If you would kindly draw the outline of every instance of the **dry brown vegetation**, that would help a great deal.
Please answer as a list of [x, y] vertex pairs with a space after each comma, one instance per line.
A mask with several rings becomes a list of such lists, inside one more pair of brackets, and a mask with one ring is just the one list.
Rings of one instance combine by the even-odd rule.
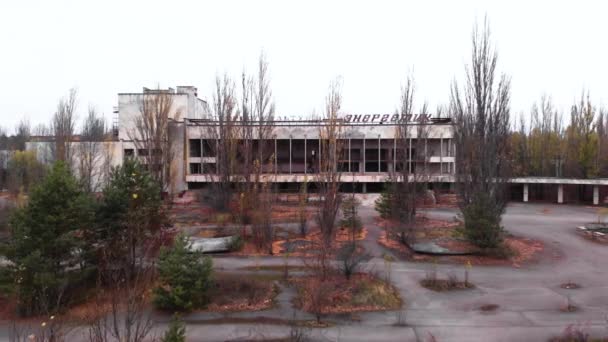
[[[180, 200], [174, 202], [170, 210], [170, 216], [175, 227], [183, 227], [203, 225], [238, 224], [238, 204], [235, 202], [231, 204], [231, 210], [225, 213], [217, 211], [210, 205], [198, 202], [190, 197], [187, 191]], [[271, 219], [273, 223], [295, 223], [299, 222], [299, 209], [297, 205], [289, 203], [275, 204], [273, 206]], [[313, 220], [315, 208], [308, 207], [306, 211], [308, 219]]]
[[497, 310], [498, 308], [499, 310], [499, 305], [495, 304], [484, 304], [479, 307], [479, 310], [482, 312], [492, 312]]
[[400, 308], [402, 303], [398, 293], [393, 286], [368, 274], [357, 273], [349, 280], [338, 274], [329, 276], [324, 282], [320, 282], [316, 277], [300, 277], [290, 279], [290, 283], [298, 289], [298, 296], [293, 300], [296, 307], [316, 314], [317, 310], [322, 315], [338, 313], [391, 310]]
[[456, 290], [460, 290], [471, 289], [476, 286], [470, 282], [466, 281], [460, 281], [456, 276], [452, 275], [448, 276], [448, 278], [444, 279], [437, 278], [435, 273], [432, 273], [432, 275], [426, 277], [420, 281], [420, 285], [423, 287], [433, 291], [440, 292]]
[[[213, 281], [214, 285], [210, 291], [211, 300], [204, 311], [218, 312], [258, 311], [270, 308], [274, 305], [274, 299], [280, 290], [275, 286], [273, 278], [259, 277], [255, 275], [245, 277], [241, 275], [221, 273], [215, 273]], [[69, 322], [79, 322], [83, 324], [88, 324], [98, 320], [105, 315], [111, 315], [113, 298], [120, 295], [115, 290], [109, 289], [103, 291], [99, 291], [81, 303], [73, 306], [54, 319]], [[20, 324], [29, 322], [49, 320], [45, 316], [22, 319], [15, 317], [14, 304], [7, 299], [0, 297], [0, 320], [14, 321]], [[144, 306], [152, 309], [151, 292], [156, 283], [150, 283], [145, 293]]]
[[206, 311], [219, 312], [250, 311], [258, 311], [267, 309], [273, 306], [273, 300], [279, 291], [272, 280], [252, 276], [248, 277], [235, 274], [216, 274], [214, 280], [215, 285], [210, 292], [211, 301], [208, 305]]
[[[427, 262], [432, 261], [445, 263], [464, 264], [469, 262], [473, 265], [486, 265], [519, 267], [523, 264], [533, 262], [538, 259], [545, 246], [541, 241], [522, 237], [508, 236], [504, 237], [504, 247], [499, 250], [481, 250], [470, 243], [460, 238], [460, 223], [452, 221], [433, 220], [418, 216], [418, 230], [416, 234], [418, 241], [427, 240], [432, 240], [438, 245], [452, 250], [461, 252], [470, 251], [469, 255], [447, 255], [439, 256], [417, 253], [407, 246], [388, 236], [385, 230], [378, 240], [379, 244], [395, 252], [406, 260]], [[379, 225], [389, 224], [379, 218]]]
[[[457, 221], [450, 221], [434, 219], [431, 219], [422, 214], [416, 214], [415, 228], [413, 233], [414, 241], [416, 241], [448, 237], [452, 237], [456, 233], [456, 229], [462, 224]], [[383, 228], [386, 231], [393, 231], [392, 227], [395, 224], [390, 220], [383, 219], [379, 217], [376, 217], [376, 221], [379, 227]]]

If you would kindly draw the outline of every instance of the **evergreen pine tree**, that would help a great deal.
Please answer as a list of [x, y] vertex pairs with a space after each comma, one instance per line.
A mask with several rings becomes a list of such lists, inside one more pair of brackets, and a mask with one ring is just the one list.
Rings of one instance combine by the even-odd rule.
[[32, 192], [26, 205], [16, 210], [11, 218], [11, 237], [6, 250], [6, 256], [14, 264], [10, 269], [13, 278], [20, 313], [26, 315], [48, 313], [58, 310], [70, 300], [66, 289], [72, 288], [85, 278], [89, 269], [86, 265], [84, 258], [87, 246], [81, 237], [84, 231], [91, 226], [94, 211], [93, 203], [90, 197], [84, 194], [64, 163], [59, 161], [55, 163], [50, 172]]
[[152, 240], [166, 223], [167, 219], [162, 203], [160, 186], [142, 164], [132, 159], [127, 159], [122, 165], [115, 168], [111, 171], [109, 182], [104, 188], [102, 199], [96, 214], [97, 229], [89, 238], [96, 242], [105, 256], [108, 264], [125, 263], [134, 269], [138, 257], [146, 254], [146, 243]]
[[158, 264], [159, 285], [154, 291], [154, 303], [159, 309], [169, 310], [186, 311], [203, 307], [206, 305], [208, 298], [208, 292], [212, 283], [212, 262], [210, 257], [202, 257], [200, 252], [190, 251], [188, 238], [183, 235], [179, 235], [175, 240], [174, 245], [168, 249], [162, 249], [159, 257]]
[[165, 333], [160, 342], [186, 342], [186, 329], [184, 324], [181, 320], [179, 315], [175, 314], [172, 319], [170, 323], [169, 328]]
[[380, 195], [375, 202], [375, 210], [379, 213], [381, 218], [388, 219], [392, 217], [392, 208], [393, 210], [392, 197], [391, 186], [389, 183], [385, 183], [383, 190]]

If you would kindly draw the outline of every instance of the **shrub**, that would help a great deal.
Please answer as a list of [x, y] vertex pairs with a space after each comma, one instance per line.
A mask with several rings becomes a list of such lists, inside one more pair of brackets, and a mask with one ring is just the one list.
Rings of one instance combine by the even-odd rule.
[[461, 210], [464, 218], [464, 234], [468, 241], [481, 248], [494, 248], [499, 246], [502, 241], [503, 228], [500, 224], [501, 216], [501, 212], [498, 212], [498, 206], [493, 204], [489, 194], [483, 193], [477, 193], [473, 198], [471, 203], [466, 206]]
[[169, 328], [165, 333], [160, 342], [185, 342], [186, 340], [185, 325], [181, 320], [178, 314], [175, 314], [172, 319], [170, 323]]
[[4, 238], [8, 236], [9, 230], [9, 219], [11, 215], [13, 210], [15, 210], [15, 204], [11, 201], [7, 200], [3, 202], [0, 200], [0, 250], [1, 248], [1, 243]]
[[353, 238], [353, 240], [356, 233], [360, 232], [362, 228], [362, 224], [360, 218], [358, 214], [358, 209], [361, 204], [360, 201], [353, 196], [345, 199], [342, 203], [342, 210], [343, 218], [340, 224], [350, 230]]
[[482, 255], [491, 257], [499, 259], [508, 259], [516, 254], [508, 245], [504, 243], [500, 243], [498, 246], [491, 248], [483, 248], [481, 249], [481, 253]]
[[212, 260], [208, 257], [203, 258], [200, 252], [192, 252], [189, 247], [189, 242], [186, 236], [179, 235], [170, 249], [162, 249], [158, 260], [159, 285], [154, 291], [154, 303], [159, 309], [169, 310], [186, 311], [203, 307], [208, 303], [208, 294], [212, 281]]
[[352, 274], [356, 273], [360, 266], [361, 262], [367, 259], [368, 255], [362, 252], [357, 248], [357, 243], [351, 242], [347, 243], [341, 247], [337, 254], [337, 258], [340, 263], [340, 268], [348, 281]]
[[238, 251], [242, 249], [244, 245], [244, 241], [241, 235], [234, 235], [231, 240], [228, 246], [228, 249], [231, 251]]

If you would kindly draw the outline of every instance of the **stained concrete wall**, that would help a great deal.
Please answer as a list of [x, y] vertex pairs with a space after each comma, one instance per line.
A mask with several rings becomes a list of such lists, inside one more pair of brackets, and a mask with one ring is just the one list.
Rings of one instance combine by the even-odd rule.
[[[193, 119], [201, 119], [205, 117], [209, 114], [209, 109], [208, 104], [204, 100], [197, 98], [196, 88], [187, 86], [177, 87], [177, 92], [171, 89], [166, 90], [173, 100], [169, 118], [175, 121], [182, 121], [186, 118]], [[118, 138], [121, 140], [132, 140], [139, 137], [136, 130], [136, 120], [141, 114], [142, 106], [145, 96], [155, 96], [152, 94], [147, 94], [143, 93], [124, 93], [118, 94], [118, 105], [119, 133]]]

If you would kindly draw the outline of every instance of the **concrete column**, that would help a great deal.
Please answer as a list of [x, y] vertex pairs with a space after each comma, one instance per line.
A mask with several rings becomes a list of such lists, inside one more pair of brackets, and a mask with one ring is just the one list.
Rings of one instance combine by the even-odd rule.
[[[348, 141], [348, 150], [349, 148], [348, 157], [348, 171], [351, 172], [351, 150], [352, 152], [351, 145], [351, 138], [349, 138]], [[354, 187], [354, 184], [353, 185]]]
[[203, 161], [204, 155], [204, 148], [203, 139], [200, 139], [200, 143], [201, 157], [200, 168], [201, 166], [201, 174], [205, 173], [204, 172], [204, 165]]
[[593, 188], [593, 204], [595, 205], [599, 205], [599, 187], [598, 185], [594, 185]]
[[397, 144], [396, 135], [394, 136], [393, 151], [393, 162], [392, 171], [395, 172], [396, 172], [396, 162]]
[[527, 184], [523, 184], [523, 202], [528, 202], [529, 190], [529, 185]]
[[367, 193], [367, 183], [362, 183], [362, 193]]
[[378, 135], [378, 172], [381, 172], [381, 155], [381, 137], [382, 136]]
[[[456, 152], [457, 154], [456, 145], [453, 141], [453, 138], [452, 140], [452, 145], [453, 151], [452, 149], [453, 154], [452, 156], [456, 158]], [[452, 168], [452, 174], [455, 174], [456, 172], [456, 165], [455, 161], [453, 162], [452, 163], [453, 167]]]
[[427, 167], [428, 167], [427, 163], [429, 159], [428, 154], [427, 143], [428, 139], [426, 137], [424, 140], [424, 172], [426, 173], [428, 172]]
[[216, 142], [215, 146], [216, 150], [215, 157], [216, 158], [215, 161], [216, 175], [219, 175], [219, 166], [218, 164], [219, 160], [220, 148], [219, 142], [219, 138], [216, 138]]
[[409, 153], [408, 167], [408, 171], [411, 175], [412, 169], [412, 140], [413, 139], [409, 138], [409, 148], [408, 155]]
[[362, 150], [363, 154], [362, 156], [363, 162], [363, 173], [367, 172], [366, 171], [366, 161], [365, 154], [366, 156], [365, 150], [366, 152], [365, 145], [365, 138], [363, 138], [363, 146]]
[[444, 173], [443, 168], [443, 160], [442, 162], [443, 154], [443, 136], [441, 136], [440, 139], [440, 174], [442, 174]]
[[562, 204], [563, 202], [563, 184], [559, 184], [558, 187], [558, 195], [557, 202], [558, 204]]
[[290, 134], [289, 141], [289, 172], [291, 175], [292, 171], [292, 137]]
[[307, 173], [307, 138], [305, 134], [304, 139], [304, 143], [305, 141], [304, 148], [304, 170], [305, 176]]
[[273, 173], [277, 174], [278, 170], [278, 163], [277, 146], [277, 140], [275, 136], [274, 141], [274, 170], [275, 172]]
[[321, 173], [321, 153], [322, 147], [321, 142], [322, 144], [321, 137], [319, 137], [318, 154], [317, 159], [318, 157], [318, 173]]

